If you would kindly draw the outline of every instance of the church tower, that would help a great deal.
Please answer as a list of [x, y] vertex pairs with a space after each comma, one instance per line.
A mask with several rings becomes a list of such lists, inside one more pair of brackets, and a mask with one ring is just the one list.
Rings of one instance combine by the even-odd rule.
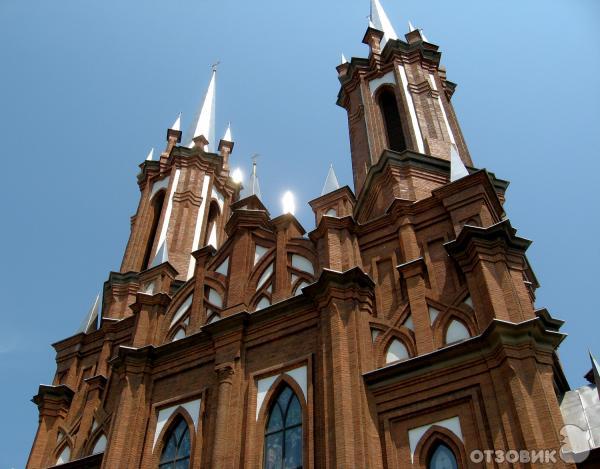
[[[140, 200], [120, 271], [111, 272], [98, 299], [76, 334], [56, 343], [57, 371], [52, 385], [41, 385], [34, 399], [41, 417], [27, 468], [63, 467], [68, 468], [424, 468], [530, 467], [530, 462], [488, 460], [492, 450], [533, 452], [535, 467], [576, 467], [560, 457], [562, 417], [558, 402], [569, 389], [555, 351], [565, 336], [558, 330], [563, 323], [535, 305], [536, 278], [525, 255], [530, 241], [517, 235], [502, 206], [508, 182], [474, 165], [450, 101], [456, 85], [447, 80], [439, 48], [413, 27], [401, 39], [378, 0], [371, 0], [371, 19], [363, 40], [369, 49], [368, 57], [345, 60], [336, 68], [341, 86], [337, 102], [347, 113], [354, 187], [341, 186], [331, 166], [320, 196], [310, 201], [317, 227], [307, 234], [291, 212], [273, 218], [261, 199], [255, 163], [250, 181], [242, 187], [228, 167], [233, 144], [230, 127], [219, 142], [215, 141], [216, 70], [188, 138], [182, 139], [180, 116], [167, 132], [167, 147], [156, 161], [151, 153], [139, 173]], [[534, 452], [554, 449], [555, 459]]]

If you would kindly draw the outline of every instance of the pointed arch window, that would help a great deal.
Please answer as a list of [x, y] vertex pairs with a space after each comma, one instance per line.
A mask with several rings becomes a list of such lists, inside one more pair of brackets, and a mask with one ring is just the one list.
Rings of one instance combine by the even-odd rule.
[[157, 240], [158, 232], [158, 226], [164, 203], [165, 195], [165, 190], [161, 190], [155, 194], [152, 201], [150, 229], [145, 253], [143, 261], [142, 269], [147, 269], [151, 261], [152, 248]]
[[166, 436], [165, 443], [161, 456], [159, 464], [159, 469], [185, 469], [189, 468], [190, 460], [191, 445], [189, 428], [187, 423], [183, 417], [179, 416], [173, 423], [169, 431]]
[[386, 133], [388, 148], [391, 150], [400, 152], [406, 150], [406, 144], [404, 134], [402, 129], [400, 113], [399, 112], [395, 93], [391, 88], [387, 87], [380, 92], [378, 99], [380, 109], [384, 123]]
[[281, 389], [270, 410], [265, 431], [264, 442], [264, 469], [301, 469], [303, 462], [302, 410], [299, 399], [290, 387], [286, 385]]
[[458, 464], [457, 459], [455, 455], [451, 449], [443, 443], [440, 443], [436, 446], [435, 446], [432, 452], [427, 465], [427, 469], [458, 469]]
[[218, 218], [220, 214], [220, 208], [218, 202], [214, 199], [210, 204], [209, 209], [207, 227], [204, 245], [212, 245], [215, 249], [218, 248], [217, 230], [217, 226]]

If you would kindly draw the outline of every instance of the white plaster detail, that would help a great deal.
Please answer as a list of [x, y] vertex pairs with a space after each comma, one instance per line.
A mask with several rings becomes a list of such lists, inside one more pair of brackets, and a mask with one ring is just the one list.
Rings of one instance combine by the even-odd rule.
[[390, 71], [380, 77], [374, 79], [369, 82], [369, 88], [373, 96], [377, 89], [381, 86], [387, 84], [396, 86], [396, 82], [393, 71]]
[[208, 324], [211, 324], [220, 320], [221, 318], [219, 314], [215, 313], [209, 318]]
[[213, 185], [211, 193], [211, 198], [217, 201], [218, 205], [222, 213], [223, 210], [224, 204], [224, 197]]
[[56, 464], [57, 465], [64, 464], [70, 461], [71, 457], [71, 450], [69, 446], [66, 446], [62, 451], [57, 459]]
[[223, 308], [223, 300], [221, 296], [217, 291], [212, 288], [209, 288], [208, 299], [209, 302], [215, 306], [219, 308]]
[[[99, 426], [97, 421], [95, 420], [97, 419], [93, 419], [92, 425], [92, 429], [91, 432], [93, 433], [98, 427]], [[61, 433], [63, 432], [58, 432]]]
[[456, 145], [452, 144], [450, 151], [450, 182], [454, 182], [461, 178], [465, 177], [469, 175], [469, 173], [457, 150]]
[[180, 327], [177, 331], [172, 340], [172, 342], [174, 342], [178, 340], [180, 340], [186, 337], [186, 334], [184, 329]]
[[[203, 180], [203, 184], [201, 194], [201, 203], [198, 212], [194, 234], [192, 246], [192, 252], [199, 248], [200, 237], [204, 220], [204, 216], [206, 209], [207, 202], [208, 188], [210, 181], [210, 175], [205, 175]], [[194, 257], [190, 254], [190, 261], [188, 271], [187, 279], [189, 279], [193, 276], [196, 262]]]
[[411, 429], [408, 431], [410, 451], [411, 451], [411, 462], [414, 462], [414, 452], [419, 442], [425, 433], [434, 425], [447, 429], [453, 433], [464, 443], [459, 417], [457, 416], [451, 418], [429, 424]]
[[198, 399], [181, 404], [174, 405], [160, 410], [158, 416], [153, 445], [154, 450], [157, 440], [163, 429], [166, 423], [179, 407], [181, 407], [187, 411], [193, 422], [195, 431], [197, 429], [201, 400], [202, 399]]
[[177, 190], [178, 183], [180, 175], [180, 169], [176, 169], [174, 177], [165, 212], [160, 234], [155, 255], [157, 254], [160, 248], [163, 244], [166, 238], [172, 210], [173, 200], [174, 195]]
[[271, 305], [270, 301], [265, 297], [263, 296], [258, 303], [255, 310], [256, 311], [263, 309]]
[[162, 189], [166, 189], [168, 186], [170, 178], [168, 176], [160, 180], [153, 183], [151, 193], [149, 198], [150, 200]]
[[[274, 383], [282, 373], [264, 378], [258, 380], [257, 385], [257, 394], [256, 417], [257, 420], [266, 396], [268, 392]], [[308, 383], [307, 366], [304, 365], [284, 373], [293, 379], [298, 385], [302, 391], [306, 402], [307, 401]]]
[[92, 451], [92, 454], [97, 454], [105, 452], [106, 447], [107, 443], [107, 439], [105, 435], [103, 433], [97, 440]]
[[325, 212], [324, 215], [332, 217], [337, 217], [337, 212], [335, 208], [331, 208]]
[[410, 330], [414, 332], [414, 324], [413, 322], [412, 315], [409, 314], [405, 321], [404, 321], [403, 325], [409, 329]]
[[456, 320], [452, 320], [447, 330], [446, 335], [446, 344], [450, 344], [464, 340], [470, 338], [470, 334], [467, 328], [460, 321]]
[[155, 280], [144, 285], [142, 292], [149, 295], [153, 295], [153, 294], [155, 290]]
[[255, 246], [254, 265], [256, 265], [269, 249], [269, 248], [256, 244]]
[[302, 256], [297, 254], [292, 254], [292, 266], [300, 271], [308, 273], [314, 276], [314, 268], [312, 263], [306, 258]]
[[381, 331], [377, 329], [372, 328], [371, 331], [372, 341], [374, 344], [381, 333]]
[[291, 274], [291, 284], [294, 285], [299, 278], [296, 274]]
[[471, 296], [470, 295], [465, 298], [464, 303], [473, 309], [475, 309], [474, 308]]
[[225, 276], [229, 275], [228, 274], [229, 262], [229, 257], [227, 257], [217, 268], [215, 272], [216, 272]]
[[256, 290], [258, 291], [267, 281], [271, 276], [273, 273], [273, 263], [272, 263], [267, 266], [267, 267], [259, 279], [257, 285]]
[[181, 318], [187, 311], [191, 306], [193, 298], [193, 294], [190, 294], [181, 305], [177, 310], [173, 317], [172, 322], [171, 320], [170, 327], [171, 327], [181, 319]]
[[428, 308], [430, 320], [430, 324], [433, 325], [433, 324], [438, 316], [439, 316], [440, 312], [439, 310], [431, 306], [428, 307]]
[[412, 97], [412, 95], [408, 87], [408, 80], [405, 69], [403, 65], [399, 65], [398, 67], [403, 89], [405, 93], [406, 99], [408, 103], [409, 111], [410, 116], [413, 129], [415, 133], [417, 142], [417, 146], [420, 153], [424, 153], [424, 144], [416, 113], [415, 106]]
[[394, 339], [389, 346], [387, 350], [386, 357], [386, 364], [402, 360], [409, 358], [408, 351], [406, 347], [400, 340]]
[[[441, 110], [442, 114], [450, 140], [452, 144], [456, 144], [453, 133], [448, 121], [447, 116], [440, 96], [438, 92], [437, 100]], [[437, 91], [438, 89], [436, 84], [434, 75], [430, 73], [429, 76], [431, 84], [433, 90]]]
[[207, 244], [212, 246], [216, 249], [218, 248], [217, 241], [217, 227], [216, 223], [212, 223], [210, 227], [210, 233], [209, 238]]

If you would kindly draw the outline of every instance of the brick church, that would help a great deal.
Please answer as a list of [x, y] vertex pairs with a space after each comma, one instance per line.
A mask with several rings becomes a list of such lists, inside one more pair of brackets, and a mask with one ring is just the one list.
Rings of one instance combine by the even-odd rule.
[[[222, 139], [215, 140], [216, 70], [187, 138], [182, 138], [180, 116], [168, 131], [165, 151], [142, 162], [137, 180], [141, 196], [120, 270], [110, 273], [101, 294], [76, 334], [55, 343], [57, 369], [52, 385], [41, 385], [33, 400], [39, 410], [39, 423], [27, 468], [317, 468], [402, 468], [531, 467], [527, 461], [491, 461], [482, 450], [553, 450], [563, 446], [562, 429], [569, 417], [575, 424], [590, 408], [577, 408], [577, 393], [568, 409], [560, 409], [570, 391], [555, 350], [566, 336], [559, 331], [562, 322], [534, 304], [537, 281], [525, 254], [531, 242], [519, 236], [502, 207], [508, 182], [475, 166], [450, 100], [457, 85], [447, 79], [439, 48], [413, 27], [400, 39], [378, 0], [372, 0], [371, 20], [362, 41], [369, 46], [368, 58], [343, 59], [337, 69], [340, 85], [337, 103], [347, 113], [354, 187], [340, 187], [331, 167], [321, 195], [310, 201], [316, 228], [307, 233], [291, 212], [273, 218], [261, 200], [256, 163], [248, 180], [242, 183], [228, 161], [235, 145], [229, 128]], [[540, 457], [533, 467], [599, 467], [592, 444], [588, 464], [557, 456], [555, 461]], [[591, 405], [597, 403], [598, 366], [590, 373]], [[600, 433], [598, 420], [583, 432]], [[568, 454], [577, 454], [573, 438]]]

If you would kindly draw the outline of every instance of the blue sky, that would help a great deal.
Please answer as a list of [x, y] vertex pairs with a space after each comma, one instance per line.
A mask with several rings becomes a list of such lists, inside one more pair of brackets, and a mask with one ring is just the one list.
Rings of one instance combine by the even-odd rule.
[[[262, 194], [273, 215], [280, 214], [280, 197], [288, 188], [298, 196], [298, 217], [308, 231], [313, 228], [312, 213], [305, 202], [319, 195], [330, 161], [343, 185], [352, 183], [345, 111], [335, 105], [338, 84], [335, 68], [341, 56], [367, 56], [362, 40], [369, 8], [367, 0], [285, 2], [272, 0], [166, 1], [65, 0], [59, 1], [0, 0], [0, 131], [3, 165], [0, 290], [0, 367], [3, 420], [0, 432], [0, 469], [24, 466], [37, 425], [37, 408], [29, 401], [40, 383], [51, 383], [55, 366], [51, 343], [73, 334], [111, 270], [118, 270], [138, 200], [137, 167], [152, 146], [162, 151], [166, 129], [181, 110], [186, 129], [208, 83], [211, 62], [221, 61], [217, 87], [217, 135], [221, 135], [230, 119], [236, 144], [231, 162], [248, 170], [252, 153], [258, 153]], [[566, 321], [563, 331], [569, 334], [559, 353], [571, 385], [581, 385], [588, 367], [587, 348], [600, 355], [596, 268], [600, 264], [597, 178], [600, 142], [600, 4], [594, 0], [427, 1], [382, 0], [398, 32], [405, 32], [407, 20], [424, 29], [429, 39], [440, 46], [449, 79], [459, 84], [453, 102], [476, 167], [484, 167], [511, 181], [506, 204], [507, 213], [520, 235], [534, 240], [528, 256], [542, 285], [536, 303]]]

